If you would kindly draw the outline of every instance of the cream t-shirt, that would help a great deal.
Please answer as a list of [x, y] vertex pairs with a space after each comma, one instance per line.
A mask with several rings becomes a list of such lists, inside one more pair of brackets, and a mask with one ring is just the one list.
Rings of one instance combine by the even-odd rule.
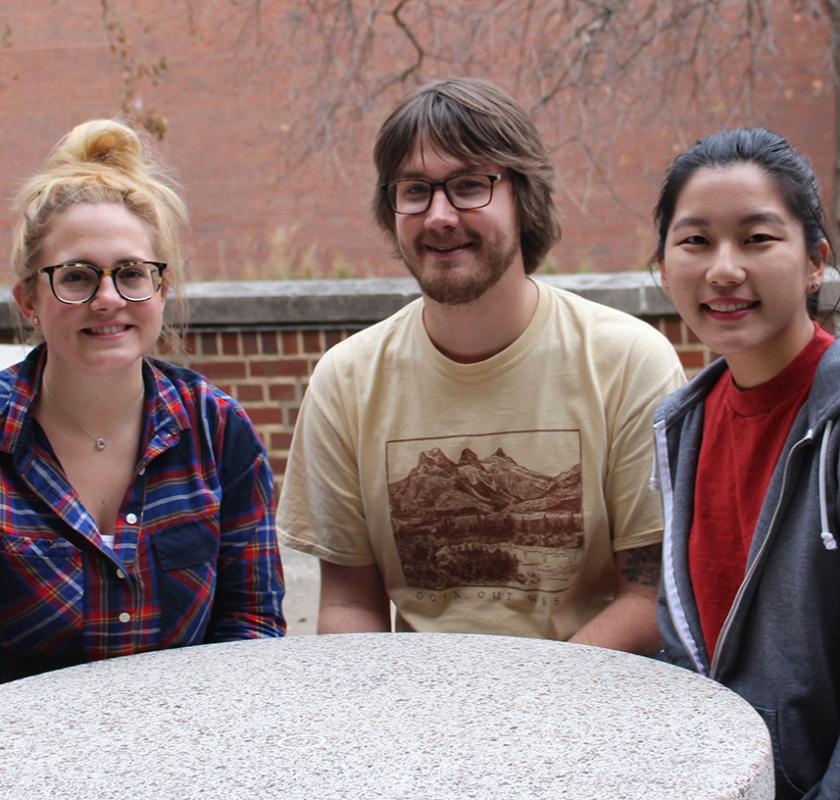
[[422, 323], [422, 299], [330, 349], [314, 369], [296, 427], [278, 510], [280, 542], [336, 564], [361, 566], [377, 563], [398, 614], [398, 627], [423, 631], [478, 632], [567, 639], [612, 601], [615, 581], [614, 551], [654, 544], [662, 539], [659, 497], [648, 488], [652, 457], [652, 413], [660, 400], [685, 380], [671, 344], [649, 325], [623, 313], [538, 282], [539, 300], [534, 316], [524, 333], [504, 351], [479, 363], [461, 364], [444, 357], [432, 344]]

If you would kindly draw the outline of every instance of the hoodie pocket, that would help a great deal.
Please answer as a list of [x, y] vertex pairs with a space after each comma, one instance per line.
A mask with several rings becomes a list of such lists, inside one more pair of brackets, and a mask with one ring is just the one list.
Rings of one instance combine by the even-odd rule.
[[761, 715], [767, 727], [771, 737], [776, 777], [776, 800], [799, 800], [805, 792], [789, 777], [789, 773], [785, 768], [782, 756], [782, 744], [780, 733], [779, 714], [777, 710], [755, 707], [757, 712]]

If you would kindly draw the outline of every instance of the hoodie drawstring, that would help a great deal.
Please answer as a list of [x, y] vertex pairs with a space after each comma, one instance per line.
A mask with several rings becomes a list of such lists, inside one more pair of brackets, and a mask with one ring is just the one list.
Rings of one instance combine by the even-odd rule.
[[826, 466], [828, 443], [833, 423], [833, 420], [828, 420], [822, 438], [820, 451], [819, 470], [819, 492], [821, 531], [820, 535], [824, 546], [826, 550], [837, 550], [838, 544], [833, 534], [829, 528], [827, 499], [826, 494]]

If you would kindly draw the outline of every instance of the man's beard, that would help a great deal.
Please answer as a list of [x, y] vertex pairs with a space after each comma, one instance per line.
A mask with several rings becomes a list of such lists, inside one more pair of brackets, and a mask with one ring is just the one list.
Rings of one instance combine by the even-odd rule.
[[424, 270], [422, 255], [424, 248], [419, 238], [412, 244], [412, 248], [408, 253], [404, 248], [400, 247], [400, 255], [409, 270], [418, 282], [424, 295], [437, 303], [449, 305], [459, 305], [471, 302], [482, 296], [500, 280], [515, 259], [520, 247], [518, 239], [514, 239], [506, 250], [503, 243], [486, 246], [481, 239], [476, 237], [470, 240], [472, 248], [475, 252], [476, 268], [466, 275], [460, 276], [453, 270], [442, 264], [436, 269]]

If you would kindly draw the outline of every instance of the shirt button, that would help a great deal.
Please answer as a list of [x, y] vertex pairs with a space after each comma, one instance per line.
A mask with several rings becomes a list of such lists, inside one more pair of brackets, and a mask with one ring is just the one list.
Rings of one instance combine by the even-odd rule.
[[125, 518], [127, 523], [132, 525], [136, 523], [138, 519], [137, 515], [133, 513], [128, 513]]
[[145, 473], [145, 467], [143, 466], [138, 469], [137, 472], [138, 475], [143, 476]]
[[123, 570], [118, 568], [116, 571], [116, 577], [121, 580], [126, 578], [126, 575]]
[[118, 618], [121, 623], [127, 623], [129, 622], [131, 618], [130, 614], [126, 612], [121, 612], [123, 613], [120, 613]]

